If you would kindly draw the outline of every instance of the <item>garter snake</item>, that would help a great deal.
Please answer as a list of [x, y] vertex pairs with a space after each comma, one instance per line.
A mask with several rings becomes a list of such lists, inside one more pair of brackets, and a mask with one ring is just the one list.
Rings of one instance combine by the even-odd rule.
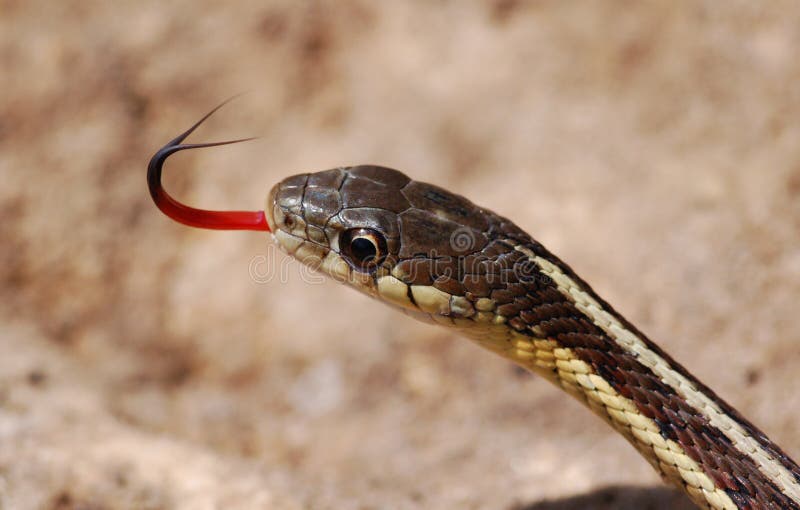
[[626, 438], [667, 481], [685, 492], [698, 507], [715, 509], [800, 509], [800, 467], [772, 441], [662, 350], [595, 293], [573, 270], [511, 221], [440, 187], [413, 180], [397, 170], [367, 164], [287, 177], [270, 190], [264, 211], [210, 211], [191, 208], [172, 199], [161, 186], [162, 163], [175, 151], [220, 144], [181, 144], [213, 111], [187, 131], [167, 144], [152, 158], [148, 171], [149, 190], [158, 207], [173, 219], [199, 228], [269, 230], [281, 250], [327, 275], [416, 318], [454, 329], [491, 351], [547, 379], [579, 400]]

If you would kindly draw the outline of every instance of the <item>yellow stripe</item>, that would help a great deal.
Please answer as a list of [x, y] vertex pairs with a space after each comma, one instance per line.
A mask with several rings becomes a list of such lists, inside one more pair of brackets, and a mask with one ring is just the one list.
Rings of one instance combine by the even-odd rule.
[[553, 279], [561, 293], [570, 299], [582, 312], [615, 341], [627, 351], [637, 356], [638, 361], [648, 368], [688, 403], [707, 418], [710, 424], [720, 430], [740, 452], [752, 459], [764, 475], [778, 486], [782, 492], [800, 505], [800, 486], [793, 475], [776, 459], [772, 456], [736, 421], [721, 410], [714, 400], [696, 388], [692, 382], [671, 367], [668, 362], [656, 353], [648, 348], [644, 341], [627, 329], [612, 315], [557, 266], [544, 258], [537, 256], [525, 247], [517, 246], [516, 249], [524, 253], [538, 264], [542, 272]]
[[715, 485], [711, 479], [677, 442], [663, 438], [655, 421], [640, 412], [633, 401], [621, 395], [587, 363], [579, 358], [571, 349], [563, 348], [554, 340], [534, 339], [519, 333], [505, 326], [489, 328], [474, 326], [462, 328], [462, 332], [483, 346], [543, 376], [583, 402], [593, 411], [607, 421], [642, 453], [657, 471], [678, 487], [683, 487], [685, 491], [698, 506], [718, 510], [736, 510], [736, 506], [727, 494]]
[[663, 438], [655, 421], [642, 414], [637, 408], [634, 402], [615, 391], [608, 382], [593, 371], [589, 364], [579, 359], [569, 349], [562, 349], [565, 355], [570, 356], [569, 362], [560, 365], [559, 374], [563, 381], [570, 379], [568, 374], [572, 372], [574, 379], [586, 396], [589, 404], [595, 411], [606, 415], [611, 424], [637, 446], [644, 456], [653, 462], [657, 470], [674, 483], [684, 486], [687, 492], [696, 504], [722, 510], [736, 510], [736, 506], [727, 494], [721, 489], [716, 487], [711, 479], [694, 460], [690, 458], [679, 444], [674, 441]]

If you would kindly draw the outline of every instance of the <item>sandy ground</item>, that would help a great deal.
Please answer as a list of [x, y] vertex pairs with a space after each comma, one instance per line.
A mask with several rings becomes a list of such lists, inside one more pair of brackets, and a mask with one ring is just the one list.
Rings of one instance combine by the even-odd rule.
[[215, 208], [260, 209], [271, 184], [290, 174], [354, 163], [377, 163], [402, 169], [415, 178], [444, 185], [514, 219], [567, 261], [607, 299], [796, 457], [800, 455], [800, 334], [797, 299], [800, 294], [800, 6], [795, 2], [669, 2], [451, 1], [368, 2], [66, 1], [0, 1], [0, 509], [459, 509], [688, 508], [682, 496], [666, 487], [626, 443], [587, 411], [552, 387], [442, 329], [418, 324], [334, 283], [311, 283], [259, 234], [195, 231], [172, 223], [156, 211], [144, 187], [145, 164], [154, 150], [222, 99], [249, 90], [192, 138], [198, 141], [262, 134], [258, 142], [177, 156], [168, 169], [167, 188], [189, 203]]

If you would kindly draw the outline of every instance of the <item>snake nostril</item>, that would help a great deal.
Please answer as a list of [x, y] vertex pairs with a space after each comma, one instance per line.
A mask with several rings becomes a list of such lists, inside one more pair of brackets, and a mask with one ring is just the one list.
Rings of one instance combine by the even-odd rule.
[[287, 229], [291, 230], [294, 228], [295, 224], [296, 223], [294, 218], [290, 216], [287, 216], [284, 221], [284, 225]]

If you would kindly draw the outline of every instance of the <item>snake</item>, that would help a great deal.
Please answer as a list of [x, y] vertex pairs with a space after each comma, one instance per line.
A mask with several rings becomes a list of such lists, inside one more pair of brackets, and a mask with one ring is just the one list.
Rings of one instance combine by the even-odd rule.
[[249, 230], [269, 232], [280, 250], [329, 277], [417, 319], [449, 328], [488, 350], [540, 376], [578, 400], [624, 437], [667, 482], [685, 493], [697, 507], [708, 509], [800, 509], [800, 467], [782, 449], [608, 304], [564, 262], [510, 220], [442, 187], [412, 179], [400, 171], [376, 165], [347, 166], [287, 177], [274, 185], [268, 193], [264, 211], [214, 211], [189, 207], [171, 197], [161, 185], [162, 167], [169, 156], [181, 150], [228, 144], [245, 140], [189, 144], [182, 142], [222, 104], [159, 150], [149, 162], [148, 177], [149, 192], [159, 209], [174, 220], [189, 226], [222, 230]]

